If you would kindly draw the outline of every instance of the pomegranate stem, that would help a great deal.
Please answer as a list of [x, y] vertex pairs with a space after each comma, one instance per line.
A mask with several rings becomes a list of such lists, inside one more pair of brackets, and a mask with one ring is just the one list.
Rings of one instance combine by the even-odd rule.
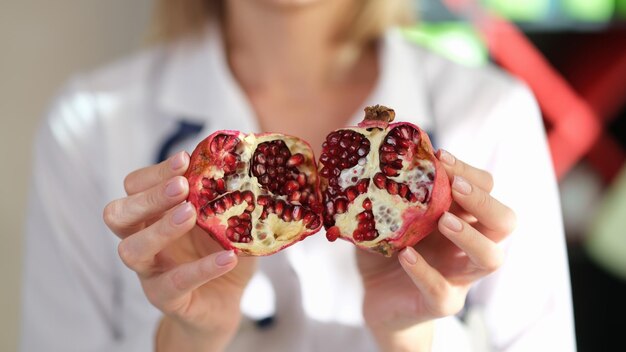
[[364, 109], [365, 113], [364, 119], [358, 126], [363, 128], [367, 128], [376, 127], [383, 129], [387, 127], [389, 123], [393, 121], [395, 117], [395, 111], [392, 109], [378, 104], [374, 106], [369, 106]]

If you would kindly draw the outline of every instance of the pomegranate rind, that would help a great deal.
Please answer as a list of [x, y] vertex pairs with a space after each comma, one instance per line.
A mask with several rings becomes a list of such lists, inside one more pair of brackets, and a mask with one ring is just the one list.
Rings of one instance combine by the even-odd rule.
[[[194, 205], [198, 216], [196, 224], [206, 232], [226, 250], [233, 250], [236, 254], [244, 256], [265, 256], [273, 254], [294, 244], [318, 232], [322, 226], [321, 210], [314, 212], [319, 219], [319, 226], [309, 229], [303, 226], [301, 231], [281, 245], [270, 247], [233, 242], [226, 235], [227, 227], [223, 218], [218, 215], [204, 217], [201, 211], [202, 203], [200, 196], [203, 178], [224, 177], [223, 162], [219, 153], [213, 153], [210, 148], [212, 142], [216, 137], [225, 135], [238, 138], [240, 142], [246, 144], [245, 148], [255, 149], [257, 145], [265, 141], [278, 140], [283, 140], [289, 145], [297, 145], [299, 153], [305, 155], [302, 170], [306, 170], [307, 184], [312, 184], [317, 199], [321, 200], [321, 193], [319, 187], [319, 178], [316, 171], [317, 165], [312, 149], [308, 143], [296, 137], [277, 133], [246, 134], [233, 130], [221, 130], [213, 133], [200, 142], [191, 154], [189, 167], [185, 175], [188, 181], [190, 189], [187, 201]], [[237, 189], [227, 189], [227, 193], [237, 191]], [[255, 226], [254, 220], [251, 227]], [[255, 207], [261, 207], [257, 203]], [[277, 235], [271, 233], [267, 235]]]
[[[352, 233], [344, 232], [341, 227], [336, 225], [326, 228], [327, 237], [331, 242], [338, 238], [351, 242], [359, 248], [364, 250], [381, 254], [388, 257], [408, 246], [413, 246], [430, 234], [437, 226], [438, 219], [449, 209], [452, 202], [450, 183], [444, 168], [436, 157], [429, 136], [416, 125], [406, 122], [400, 122], [387, 125], [382, 129], [385, 135], [395, 127], [407, 125], [419, 131], [420, 140], [415, 157], [421, 160], [427, 160], [433, 164], [435, 172], [430, 198], [424, 206], [414, 205], [407, 208], [402, 214], [402, 226], [394, 232], [394, 236], [377, 241], [364, 241], [360, 242], [355, 240]], [[365, 133], [364, 128], [380, 128], [374, 123], [368, 121], [360, 124], [357, 128], [351, 127], [339, 129], [344, 130], [348, 129]], [[328, 179], [321, 177], [322, 192], [328, 187]], [[389, 204], [396, 207], [402, 201], [399, 197], [395, 197], [396, 204]]]

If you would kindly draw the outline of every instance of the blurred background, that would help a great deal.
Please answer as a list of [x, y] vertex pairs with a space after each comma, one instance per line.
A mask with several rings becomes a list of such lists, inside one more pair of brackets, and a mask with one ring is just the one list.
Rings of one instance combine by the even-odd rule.
[[[462, 64], [476, 66], [493, 62], [526, 82], [533, 90], [541, 106], [560, 188], [569, 250], [579, 351], [613, 350], [620, 345], [624, 324], [608, 323], [622, 321], [626, 315], [626, 132], [626, 0], [420, 0], [420, 24], [405, 31], [407, 37]], [[22, 239], [25, 202], [29, 181], [31, 146], [36, 125], [59, 88], [71, 75], [92, 69], [138, 50], [144, 45], [152, 0], [59, 0], [53, 1], [17, 0], [0, 0], [0, 153], [4, 171], [0, 175], [0, 279], [0, 352], [17, 350]]]

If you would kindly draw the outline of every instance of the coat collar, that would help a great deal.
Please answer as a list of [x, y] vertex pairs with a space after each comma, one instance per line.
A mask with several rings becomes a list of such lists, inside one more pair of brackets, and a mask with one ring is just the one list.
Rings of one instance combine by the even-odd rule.
[[[170, 49], [164, 63], [157, 99], [158, 107], [170, 117], [203, 124], [209, 129], [233, 129], [260, 132], [254, 112], [246, 96], [232, 75], [227, 62], [218, 26], [208, 27], [201, 39], [182, 41], [175, 44]], [[398, 29], [391, 29], [382, 37], [380, 45], [380, 73], [379, 80], [363, 106], [378, 104], [389, 106], [397, 112], [397, 120], [413, 122], [428, 130], [432, 127], [426, 91], [424, 75], [418, 52], [413, 44], [407, 42]], [[351, 123], [355, 124], [362, 119], [363, 113], [360, 108], [352, 117]]]

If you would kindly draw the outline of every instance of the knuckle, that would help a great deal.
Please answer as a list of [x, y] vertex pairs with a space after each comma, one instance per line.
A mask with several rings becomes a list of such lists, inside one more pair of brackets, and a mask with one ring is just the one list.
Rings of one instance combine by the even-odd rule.
[[484, 173], [483, 177], [484, 181], [485, 189], [487, 192], [491, 192], [493, 190], [494, 184], [494, 180], [493, 176], [490, 172], [486, 171], [483, 171]]
[[454, 315], [461, 311], [465, 304], [464, 297], [465, 296], [455, 293], [452, 289], [448, 289], [444, 295], [440, 296], [433, 308], [432, 312], [435, 316], [442, 317]]
[[475, 191], [475, 205], [477, 209], [483, 209], [488, 207], [491, 206], [491, 197], [488, 193], [481, 190], [477, 190], [479, 191]]
[[513, 232], [517, 226], [517, 217], [514, 211], [508, 207], [504, 205], [501, 206], [504, 208], [495, 227], [496, 231], [502, 234], [507, 235]]
[[134, 255], [129, 245], [128, 244], [128, 240], [122, 240], [118, 245], [117, 249], [118, 251], [118, 255], [124, 264], [128, 267], [132, 269], [134, 265], [135, 260], [134, 259]]
[[176, 270], [170, 275], [169, 276], [169, 280], [172, 287], [176, 292], [184, 292], [187, 288], [187, 284], [184, 276], [185, 276], [184, 272], [180, 270]]
[[163, 307], [162, 300], [158, 292], [158, 291], [151, 289], [145, 289], [144, 291], [147, 299], [153, 306], [157, 307], [157, 308], [165, 313], [169, 313], [163, 310]]
[[106, 205], [103, 211], [103, 219], [106, 225], [111, 229], [115, 231], [119, 226], [118, 224], [119, 222], [118, 218], [120, 213], [120, 209], [121, 205], [119, 199], [111, 202]]
[[461, 176], [465, 174], [467, 170], [467, 164], [461, 161], [457, 158], [456, 160], [454, 172], [455, 175], [459, 175]]
[[132, 194], [134, 192], [135, 186], [135, 180], [134, 173], [130, 173], [124, 178], [123, 183], [125, 191], [128, 195]]
[[141, 196], [141, 201], [146, 210], [151, 209], [160, 208], [163, 198], [164, 200], [165, 184], [158, 187], [154, 187], [150, 189], [145, 191]]
[[509, 234], [514, 231], [517, 226], [517, 216], [513, 210], [508, 207], [506, 207], [505, 213], [503, 217], [503, 231], [508, 234]]
[[502, 265], [504, 260], [504, 256], [502, 250], [498, 249], [491, 254], [483, 263], [482, 268], [487, 274], [490, 274], [498, 270]]
[[166, 159], [157, 166], [157, 171], [158, 177], [161, 181], [166, 180], [171, 177], [171, 170], [169, 165], [170, 161], [170, 159]]
[[[427, 294], [434, 298], [435, 301], [439, 303], [444, 302], [447, 300], [451, 293], [451, 290], [449, 286], [446, 282], [442, 280], [429, 286]], [[438, 307], [441, 304], [437, 304]]]

